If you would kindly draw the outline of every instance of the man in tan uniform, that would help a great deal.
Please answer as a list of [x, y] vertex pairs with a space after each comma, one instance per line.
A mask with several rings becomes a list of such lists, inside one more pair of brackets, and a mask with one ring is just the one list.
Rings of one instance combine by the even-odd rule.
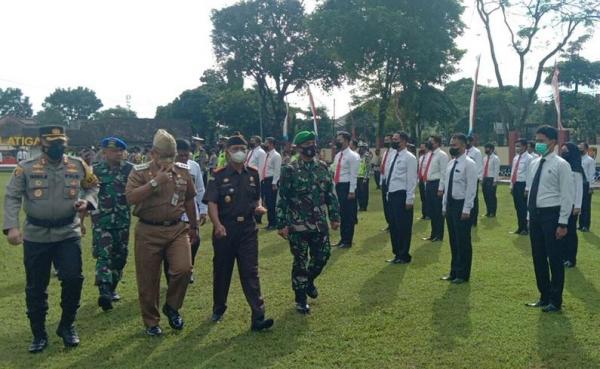
[[128, 202], [134, 206], [133, 214], [139, 218], [135, 231], [135, 258], [139, 300], [147, 335], [156, 336], [163, 333], [159, 325], [160, 316], [159, 305], [161, 266], [165, 257], [169, 265], [169, 278], [166, 302], [161, 310], [168, 317], [170, 326], [177, 330], [182, 329], [184, 323], [178, 311], [182, 306], [192, 271], [191, 251], [190, 242], [194, 242], [198, 236], [197, 223], [186, 224], [180, 220], [184, 212], [192, 219], [197, 219], [195, 200], [196, 191], [187, 164], [173, 162], [176, 155], [176, 142], [173, 136], [161, 129], [155, 135], [151, 153], [152, 161], [135, 166], [128, 179], [126, 194]]
[[[79, 338], [74, 326], [77, 311], [79, 306], [83, 281], [80, 237], [81, 238], [80, 218], [77, 213], [95, 209], [97, 205], [97, 180], [90, 167], [80, 159], [64, 155], [67, 139], [63, 126], [40, 127], [40, 136], [43, 152], [40, 156], [20, 162], [17, 166], [6, 189], [4, 207], [4, 223], [3, 230], [10, 244], [15, 245], [24, 244], [24, 261], [26, 276], [26, 297], [27, 313], [34, 338], [29, 348], [30, 353], [42, 352], [48, 343], [45, 323], [48, 306], [48, 288], [51, 264], [56, 266], [61, 284], [61, 298], [62, 316], [56, 334], [62, 338], [66, 348], [79, 345]], [[22, 234], [20, 230], [19, 215], [22, 204], [26, 215]]]

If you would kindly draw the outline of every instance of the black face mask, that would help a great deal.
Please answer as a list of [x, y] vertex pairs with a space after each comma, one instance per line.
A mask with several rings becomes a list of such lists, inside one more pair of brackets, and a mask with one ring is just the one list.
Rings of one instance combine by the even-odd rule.
[[398, 150], [400, 146], [399, 143], [400, 142], [393, 142], [392, 141], [391, 146], [394, 150]]
[[336, 149], [340, 150], [343, 146], [342, 142], [336, 141], [335, 143]]
[[569, 158], [569, 153], [570, 152], [566, 151], [561, 153], [561, 157], [566, 160]]
[[458, 148], [451, 148], [450, 147], [449, 152], [452, 157], [458, 157], [460, 152]]
[[385, 148], [390, 148], [391, 144], [389, 142], [385, 142], [384, 145]]
[[312, 145], [314, 146], [302, 147], [301, 146], [302, 153], [305, 157], [306, 156], [310, 158], [312, 158], [317, 155], [316, 154], [317, 149], [316, 146]]
[[250, 149], [254, 149], [256, 146], [256, 144], [252, 142], [248, 142], [250, 143], [248, 145]]
[[587, 154], [586, 150], [580, 150], [580, 153], [582, 156]]
[[431, 142], [427, 142], [426, 144], [426, 148], [429, 150], [433, 150], [433, 144]]
[[486, 155], [490, 155], [491, 153], [491, 151], [487, 150], [485, 152]]
[[467, 150], [468, 149], [472, 148], [472, 144], [468, 143], [466, 146]]
[[43, 147], [43, 151], [47, 154], [50, 159], [56, 161], [61, 160], [64, 154], [65, 148], [65, 146], [61, 143], [53, 143], [48, 147]]

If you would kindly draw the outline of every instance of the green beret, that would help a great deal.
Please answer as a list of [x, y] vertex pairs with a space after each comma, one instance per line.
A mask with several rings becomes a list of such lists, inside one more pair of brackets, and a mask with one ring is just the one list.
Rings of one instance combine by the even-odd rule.
[[308, 141], [315, 140], [316, 136], [315, 132], [309, 131], [302, 131], [297, 134], [296, 135], [293, 142], [296, 145], [300, 145]]

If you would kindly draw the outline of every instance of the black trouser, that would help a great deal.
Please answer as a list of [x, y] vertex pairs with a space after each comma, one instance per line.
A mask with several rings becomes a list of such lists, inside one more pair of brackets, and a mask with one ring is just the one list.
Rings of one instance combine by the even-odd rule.
[[497, 210], [497, 198], [496, 193], [497, 187], [494, 183], [494, 177], [487, 177], [483, 179], [482, 186], [482, 190], [486, 207], [486, 215], [495, 215]]
[[387, 187], [384, 183], [381, 187], [382, 200], [384, 213], [384, 217], [389, 228], [390, 222], [390, 220], [389, 209], [387, 205]]
[[427, 181], [425, 188], [426, 195], [427, 213], [431, 220], [431, 231], [430, 238], [437, 238], [443, 241], [444, 235], [444, 219], [442, 213], [442, 203], [443, 197], [438, 196], [439, 180]]
[[584, 182], [582, 203], [581, 214], [579, 218], [579, 228], [585, 228], [589, 229], [591, 224], [591, 205], [592, 195], [589, 190], [590, 186], [589, 182]]
[[450, 276], [453, 278], [461, 278], [465, 280], [469, 280], [470, 276], [472, 261], [472, 254], [471, 231], [472, 223], [470, 219], [462, 220], [461, 217], [464, 204], [464, 200], [460, 200], [448, 199], [446, 212], [446, 216], [451, 252], [451, 261]]
[[426, 198], [426, 187], [425, 182], [419, 180], [418, 185], [421, 204], [421, 208], [422, 218], [424, 218], [428, 217], [427, 211], [428, 213]]
[[526, 182], [515, 182], [512, 189], [513, 202], [516, 210], [518, 222], [518, 227], [517, 232], [526, 231], [528, 230], [527, 221], [527, 197], [525, 196], [525, 192]]
[[568, 223], [567, 234], [564, 238], [565, 245], [564, 246], [564, 261], [570, 261], [574, 265], [576, 265], [576, 260], [578, 248], [577, 222], [578, 216], [571, 214]]
[[[198, 234], [197, 240], [193, 243], [191, 243], [192, 264], [193, 265], [194, 265], [196, 256], [200, 246], [200, 237]], [[169, 267], [167, 257], [165, 256], [163, 260], [163, 267], [164, 273], [167, 283], [169, 282], [169, 273], [168, 275]]]
[[265, 177], [261, 182], [261, 187], [262, 197], [264, 200], [267, 211], [268, 225], [270, 227], [276, 227], [276, 210], [277, 190], [273, 190], [273, 177]]
[[356, 198], [350, 200], [348, 198], [350, 183], [346, 182], [344, 183], [338, 183], [336, 186], [336, 191], [340, 205], [340, 210], [341, 220], [340, 229], [341, 243], [348, 245], [352, 245], [355, 227], [357, 219], [357, 202]]
[[376, 185], [376, 189], [379, 190], [380, 188], [380, 184], [381, 174], [379, 170], [375, 170], [374, 173], [374, 178]]
[[560, 308], [562, 304], [562, 293], [564, 285], [564, 273], [563, 254], [564, 240], [556, 240], [556, 233], [560, 210], [559, 206], [551, 208], [533, 209], [530, 213], [530, 237], [535, 275], [538, 289], [541, 295], [540, 300], [545, 303], [551, 303]]
[[367, 210], [369, 199], [369, 178], [361, 178], [360, 176], [357, 180], [357, 186], [356, 195], [360, 210], [365, 211]]
[[411, 261], [410, 248], [412, 234], [413, 216], [413, 208], [406, 209], [406, 191], [402, 190], [403, 191], [396, 191], [388, 194], [388, 203], [390, 218], [390, 235], [392, 246], [392, 250], [396, 258], [406, 261]]
[[213, 247], [214, 251], [213, 264], [213, 313], [222, 314], [227, 310], [227, 300], [235, 261], [237, 260], [238, 272], [244, 294], [248, 303], [251, 307], [253, 319], [258, 319], [264, 316], [265, 307], [260, 288], [260, 282], [258, 272], [258, 240], [257, 236], [258, 230], [252, 218], [244, 223], [230, 222], [223, 222], [227, 232], [227, 237], [218, 239], [213, 236]]
[[479, 190], [479, 186], [480, 182], [478, 178], [477, 184], [476, 191], [473, 208], [471, 210], [471, 220], [472, 226], [476, 227], [478, 222], [479, 206], [478, 196]]
[[49, 283], [51, 266], [53, 262], [58, 272], [58, 277], [61, 282], [61, 300], [62, 314], [60, 325], [67, 327], [73, 324], [79, 307], [83, 282], [81, 248], [80, 238], [73, 238], [57, 242], [41, 243], [24, 240], [24, 263], [26, 275], [26, 298], [27, 314], [29, 318], [33, 336], [45, 336], [45, 320], [48, 309], [48, 297], [47, 288]]

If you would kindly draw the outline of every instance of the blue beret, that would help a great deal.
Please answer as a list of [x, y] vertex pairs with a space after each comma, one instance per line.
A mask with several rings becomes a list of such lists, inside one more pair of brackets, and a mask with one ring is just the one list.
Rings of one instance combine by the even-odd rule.
[[108, 138], [104, 138], [101, 142], [101, 147], [104, 148], [114, 148], [123, 149], [123, 150], [127, 149], [127, 144], [122, 140], [116, 137], [106, 137]]

